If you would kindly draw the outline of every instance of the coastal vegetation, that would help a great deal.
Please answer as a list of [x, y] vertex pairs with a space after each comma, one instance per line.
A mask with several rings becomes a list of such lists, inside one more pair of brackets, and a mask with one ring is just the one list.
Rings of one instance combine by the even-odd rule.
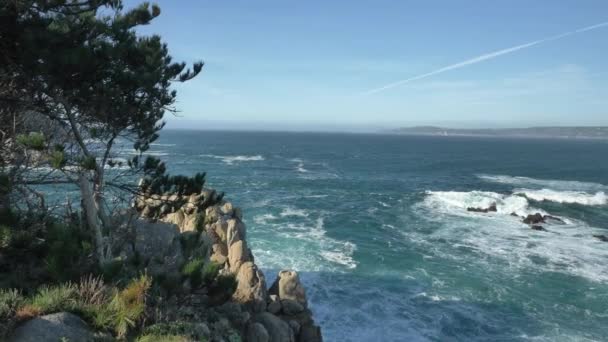
[[[161, 13], [159, 6], [144, 3], [126, 10], [121, 0], [14, 0], [0, 2], [0, 181], [0, 338], [16, 341], [44, 340], [231, 341], [321, 341], [320, 329], [313, 322], [297, 273], [280, 274], [270, 291], [246, 243], [241, 211], [224, 200], [224, 194], [205, 187], [206, 174], [170, 175], [162, 160], [146, 154], [164, 126], [163, 115], [176, 112], [174, 83], [190, 81], [202, 71], [203, 62], [187, 64], [173, 61], [167, 46], [158, 35], [138, 35], [137, 27], [148, 24]], [[116, 149], [131, 149], [132, 157], [126, 160], [116, 156]], [[65, 199], [61, 195], [68, 192], [78, 193]], [[273, 313], [266, 309], [273, 302]]]

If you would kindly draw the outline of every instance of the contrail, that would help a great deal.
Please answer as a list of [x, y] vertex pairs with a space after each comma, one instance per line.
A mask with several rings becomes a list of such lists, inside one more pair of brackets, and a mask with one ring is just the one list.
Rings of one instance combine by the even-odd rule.
[[423, 74], [388, 84], [381, 87], [369, 90], [362, 93], [364, 95], [368, 95], [376, 93], [408, 83], [417, 80], [425, 78], [448, 71], [465, 67], [466, 66], [478, 63], [527, 48], [543, 43], [560, 39], [572, 35], [608, 26], [608, 22], [604, 22], [595, 25], [589, 26], [557, 35], [523, 44], [508, 48], [488, 53], [454, 64]]

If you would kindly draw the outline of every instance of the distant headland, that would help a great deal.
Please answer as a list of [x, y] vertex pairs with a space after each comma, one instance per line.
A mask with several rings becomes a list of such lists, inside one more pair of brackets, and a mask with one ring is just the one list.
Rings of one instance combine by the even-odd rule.
[[396, 134], [415, 135], [450, 136], [469, 136], [502, 137], [548, 138], [561, 138], [584, 139], [608, 139], [608, 126], [586, 126], [578, 127], [556, 126], [520, 128], [478, 129], [445, 128], [433, 126], [417, 126], [413, 127], [403, 127], [389, 131]]

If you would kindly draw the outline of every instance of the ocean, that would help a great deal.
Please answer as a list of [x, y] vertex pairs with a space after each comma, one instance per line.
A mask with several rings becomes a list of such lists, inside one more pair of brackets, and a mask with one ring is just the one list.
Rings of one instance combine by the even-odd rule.
[[[207, 171], [208, 185], [226, 193], [226, 197], [243, 210], [250, 246], [270, 285], [279, 269], [295, 269], [301, 274], [316, 322], [322, 326], [325, 341], [608, 341], [608, 244], [592, 236], [608, 233], [608, 141], [453, 137], [433, 137], [366, 134], [190, 131], [165, 130], [149, 152], [166, 160], [171, 172], [185, 174]], [[538, 212], [559, 218], [543, 225], [547, 231], [535, 231], [511, 214], [526, 215]], [[469, 207], [487, 207], [496, 202], [498, 212], [476, 213], [465, 210]]]

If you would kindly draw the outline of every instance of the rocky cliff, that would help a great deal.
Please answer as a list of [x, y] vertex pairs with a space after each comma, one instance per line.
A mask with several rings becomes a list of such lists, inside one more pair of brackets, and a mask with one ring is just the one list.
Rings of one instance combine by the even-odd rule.
[[[135, 253], [147, 264], [149, 273], [165, 274], [196, 256], [201, 257], [208, 261], [221, 265], [220, 273], [232, 275], [236, 278], [237, 286], [229, 301], [218, 309], [246, 341], [292, 341], [313, 342], [322, 341], [320, 328], [315, 323], [309, 309], [305, 290], [296, 271], [282, 270], [269, 288], [264, 274], [258, 267], [247, 241], [247, 231], [240, 209], [225, 201], [215, 201], [216, 195], [214, 190], [206, 189], [200, 193], [188, 196], [166, 195], [151, 195], [141, 196], [136, 199], [134, 206], [139, 216], [132, 230], [135, 239], [125, 253]], [[191, 313], [194, 317], [214, 304], [212, 294], [193, 291], [186, 302], [175, 308], [181, 313]]]

